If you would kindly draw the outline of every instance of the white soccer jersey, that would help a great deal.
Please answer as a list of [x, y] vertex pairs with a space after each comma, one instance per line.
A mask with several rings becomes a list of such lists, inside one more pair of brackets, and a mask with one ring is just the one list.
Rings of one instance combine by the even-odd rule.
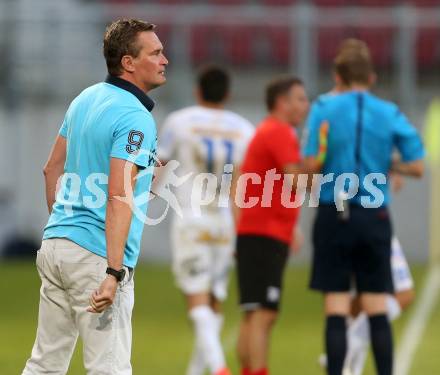
[[[217, 196], [209, 207], [216, 209], [219, 205], [219, 201], [226, 202], [230, 191], [221, 188], [225, 165], [233, 164], [236, 169], [243, 159], [246, 148], [254, 132], [254, 128], [251, 123], [239, 115], [227, 110], [213, 109], [200, 106], [192, 106], [170, 114], [165, 121], [159, 136], [158, 156], [160, 160], [168, 161], [176, 158], [180, 165], [177, 170], [178, 175], [182, 176], [192, 173], [191, 177], [184, 183], [176, 189], [177, 199], [184, 212], [189, 213], [192, 207], [191, 200], [191, 194], [198, 189], [202, 189], [204, 197], [211, 195]], [[203, 173], [213, 174], [217, 179], [211, 183], [196, 177]]]

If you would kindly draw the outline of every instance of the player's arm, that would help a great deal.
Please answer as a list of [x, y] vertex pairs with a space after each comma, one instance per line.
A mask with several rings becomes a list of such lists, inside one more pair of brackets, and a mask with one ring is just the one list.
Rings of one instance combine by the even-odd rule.
[[240, 176], [240, 169], [234, 167], [234, 170], [232, 176], [230, 195], [230, 201], [233, 218], [235, 225], [236, 223], [237, 225], [240, 212], [240, 208], [237, 204], [236, 201], [237, 189], [239, 188], [238, 183], [238, 179]]
[[328, 122], [324, 121], [320, 125], [318, 129], [318, 136], [316, 141], [318, 145], [313, 155], [309, 155], [304, 158], [300, 163], [290, 163], [283, 166], [283, 172], [286, 174], [290, 174], [294, 175], [293, 187], [296, 188], [298, 183], [298, 178], [296, 177], [300, 174], [307, 174], [307, 186], [304, 186], [310, 189], [314, 173], [320, 173], [324, 164], [327, 153], [327, 149], [328, 133], [329, 127]]
[[52, 148], [47, 162], [46, 163], [43, 170], [45, 181], [46, 200], [49, 213], [50, 214], [52, 210], [53, 204], [55, 203], [58, 187], [57, 185], [60, 178], [63, 175], [66, 157], [66, 144], [67, 146], [66, 138], [60, 135], [58, 135]]
[[391, 171], [402, 175], [419, 178], [423, 176], [424, 172], [424, 164], [423, 160], [425, 153], [422, 141], [416, 129], [400, 111], [396, 111], [395, 118], [392, 119], [394, 132], [393, 137], [396, 147], [400, 154], [400, 157], [392, 159]]
[[[106, 211], [105, 226], [107, 257], [108, 267], [118, 270], [122, 269], [123, 263], [124, 252], [131, 224], [132, 218], [133, 193], [136, 182], [135, 179], [139, 168], [134, 164], [128, 161], [117, 158], [111, 158], [108, 185], [108, 199]], [[115, 277], [108, 274], [98, 289], [93, 293], [90, 299], [90, 303], [89, 312], [98, 313], [103, 311], [112, 304], [116, 293], [118, 282]], [[125, 184], [127, 170], [130, 174], [130, 183], [128, 187]]]
[[404, 162], [400, 160], [393, 160], [391, 168], [391, 172], [406, 176], [409, 176], [417, 178], [421, 178], [424, 173], [424, 163], [422, 159], [417, 160], [408, 162]]
[[313, 174], [321, 173], [323, 167], [327, 156], [328, 139], [330, 127], [329, 122], [322, 118], [320, 103], [314, 103], [307, 120], [306, 129], [306, 137], [304, 143], [304, 149], [303, 151], [304, 157], [302, 166], [305, 173], [309, 174], [309, 185], [311, 182]]
[[[151, 167], [152, 153], [156, 147], [156, 133], [154, 121], [150, 115], [142, 111], [129, 113], [118, 121], [113, 132], [113, 143], [110, 155], [110, 167], [108, 179], [108, 191], [105, 224], [106, 248], [108, 266], [118, 271], [122, 269], [125, 249], [130, 229], [133, 213], [132, 209], [134, 192], [138, 170]], [[108, 274], [101, 284], [98, 290], [94, 291], [90, 298], [90, 305], [87, 311], [99, 314], [112, 304], [117, 290], [118, 282], [114, 276]]]
[[[108, 266], [119, 271], [122, 267], [125, 247], [128, 236], [132, 218], [133, 193], [136, 182], [136, 176], [138, 172], [138, 166], [128, 161], [116, 158], [111, 158], [109, 179], [108, 186], [108, 198], [105, 225], [107, 252], [107, 258]], [[125, 185], [126, 177], [124, 173], [130, 173], [130, 182], [128, 189]]]

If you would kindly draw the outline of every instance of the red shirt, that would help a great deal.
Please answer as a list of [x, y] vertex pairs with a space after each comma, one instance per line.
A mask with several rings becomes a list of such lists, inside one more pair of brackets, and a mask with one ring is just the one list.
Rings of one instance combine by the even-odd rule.
[[[295, 130], [289, 124], [284, 123], [273, 117], [268, 117], [261, 123], [249, 145], [241, 168], [242, 176], [240, 182], [243, 182], [243, 174], [252, 173], [258, 175], [254, 180], [247, 179], [244, 195], [244, 203], [250, 205], [250, 199], [254, 201], [258, 198], [258, 203], [252, 207], [241, 208], [237, 228], [238, 234], [248, 234], [269, 236], [289, 244], [292, 238], [293, 228], [297, 221], [299, 214], [299, 208], [286, 208], [282, 200], [282, 190], [284, 178], [283, 166], [292, 163], [299, 163], [301, 159], [300, 154], [300, 147]], [[273, 190], [271, 195], [269, 179], [265, 178], [266, 172], [273, 169], [281, 177], [277, 180], [273, 179]], [[286, 198], [294, 202], [295, 196], [293, 188]], [[266, 181], [266, 190], [263, 198], [265, 179]]]

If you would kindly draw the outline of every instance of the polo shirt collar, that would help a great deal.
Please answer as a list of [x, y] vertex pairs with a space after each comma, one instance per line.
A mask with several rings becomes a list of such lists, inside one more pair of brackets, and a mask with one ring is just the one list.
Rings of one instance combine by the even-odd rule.
[[155, 104], [154, 101], [139, 88], [137, 86], [126, 80], [109, 74], [106, 78], [105, 82], [111, 84], [127, 91], [134, 95], [150, 113], [153, 109]]

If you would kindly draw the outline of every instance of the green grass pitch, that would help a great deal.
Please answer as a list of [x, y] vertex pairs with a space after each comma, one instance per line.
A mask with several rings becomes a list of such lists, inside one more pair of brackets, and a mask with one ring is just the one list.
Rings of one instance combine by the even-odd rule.
[[[192, 338], [190, 326], [185, 314], [183, 299], [175, 287], [172, 276], [168, 267], [142, 264], [137, 268], [135, 279], [136, 300], [133, 321], [133, 353], [132, 358], [134, 374], [183, 375], [192, 347]], [[322, 303], [320, 295], [307, 290], [308, 268], [289, 267], [286, 274], [282, 313], [272, 336], [271, 358], [270, 367], [272, 375], [288, 375], [292, 374], [313, 375], [324, 374], [317, 364], [317, 358], [322, 349]], [[2, 302], [0, 312], [0, 375], [19, 375], [30, 352], [35, 334], [37, 318], [39, 281], [35, 267], [30, 263], [0, 263], [0, 273], [2, 277], [1, 290]], [[424, 338], [415, 358], [412, 375], [440, 375], [440, 357], [437, 353], [440, 342], [440, 303], [428, 325]], [[239, 373], [234, 351], [238, 322], [240, 315], [236, 302], [235, 275], [231, 276], [230, 295], [224, 307], [226, 322], [223, 332], [223, 340], [229, 364], [234, 374]], [[76, 375], [85, 374], [81, 360], [81, 348], [78, 344], [68, 374]], [[398, 343], [399, 333], [410, 315], [406, 313], [394, 326]], [[415, 266], [414, 274], [418, 286], [423, 276], [424, 268]], [[367, 367], [366, 375], [374, 374], [371, 363]]]

